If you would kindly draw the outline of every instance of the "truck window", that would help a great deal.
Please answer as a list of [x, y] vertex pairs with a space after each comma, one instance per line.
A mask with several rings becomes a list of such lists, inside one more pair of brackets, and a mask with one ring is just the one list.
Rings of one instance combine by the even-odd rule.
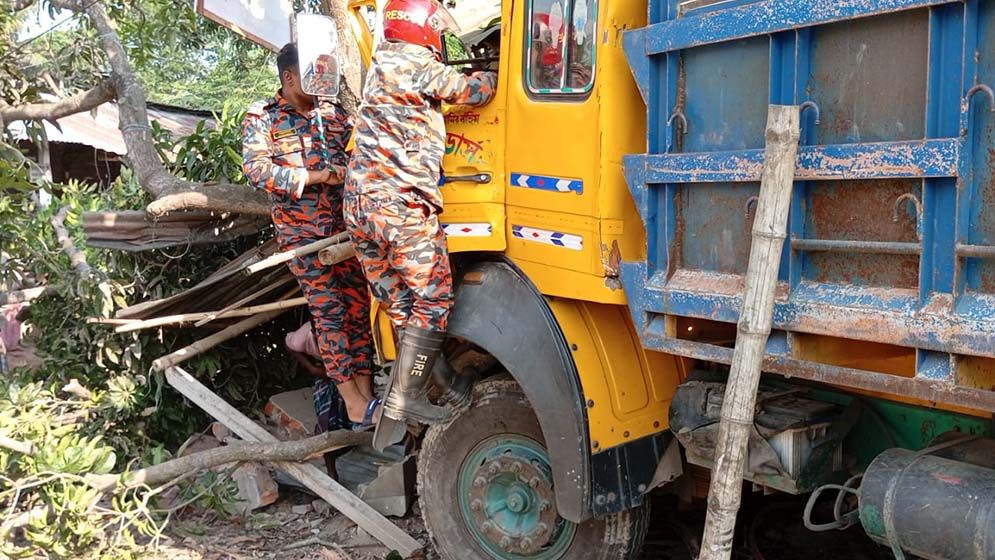
[[593, 88], [595, 69], [595, 35], [597, 11], [597, 0], [530, 0], [528, 21], [530, 28], [526, 34], [527, 40], [526, 81], [531, 94], [584, 95]]

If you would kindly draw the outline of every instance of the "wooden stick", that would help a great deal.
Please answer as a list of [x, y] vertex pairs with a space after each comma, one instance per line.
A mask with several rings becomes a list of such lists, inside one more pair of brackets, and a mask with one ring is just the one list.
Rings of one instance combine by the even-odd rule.
[[699, 560], [728, 560], [731, 555], [736, 520], [742, 497], [742, 477], [747, 463], [749, 438], [753, 429], [756, 400], [765, 345], [771, 330], [775, 293], [791, 198], [800, 132], [799, 106], [770, 105], [768, 115], [765, 157], [759, 201], [752, 231], [753, 236], [735, 348], [723, 403], [707, 507], [707, 514]]
[[282, 310], [307, 304], [306, 297], [296, 298], [221, 312], [203, 312], [173, 315], [138, 321], [134, 321], [115, 327], [115, 333], [123, 333], [169, 325], [178, 325], [204, 319], [208, 317], [225, 318], [250, 316], [276, 310]]
[[287, 283], [293, 277], [284, 277], [277, 281], [240, 299], [217, 312], [209, 314], [207, 317], [198, 321], [193, 325], [196, 327], [200, 327], [212, 321], [225, 313], [238, 308], [264, 295], [269, 293]]
[[297, 257], [309, 255], [331, 246], [344, 242], [348, 242], [348, 235], [344, 232], [332, 237], [312, 243], [303, 247], [280, 253], [275, 254], [245, 268], [244, 273], [248, 275], [267, 269], [292, 260]]
[[159, 358], [153, 362], [152, 368], [162, 371], [169, 367], [174, 366], [190, 358], [200, 354], [221, 343], [227, 341], [271, 320], [289, 309], [287, 308], [261, 313], [239, 322], [181, 349]]
[[[277, 462], [276, 466], [306, 486], [390, 549], [397, 550], [405, 559], [422, 549], [422, 545], [416, 540], [315, 466], [309, 463]], [[166, 371], [167, 382], [184, 396], [245, 440], [261, 442], [279, 442], [277, 438], [206, 388], [188, 373], [177, 367], [169, 367]]]
[[122, 319], [98, 317], [90, 317], [87, 319], [87, 323], [92, 324], [103, 324], [117, 326], [132, 324], [140, 321], [136, 319]]

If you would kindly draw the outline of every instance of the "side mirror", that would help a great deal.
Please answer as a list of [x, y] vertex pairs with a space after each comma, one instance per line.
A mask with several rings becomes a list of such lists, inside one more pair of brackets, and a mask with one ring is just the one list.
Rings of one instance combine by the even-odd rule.
[[339, 43], [335, 24], [331, 18], [315, 14], [297, 14], [296, 19], [296, 32], [302, 88], [306, 94], [323, 97], [336, 97], [339, 91], [340, 77], [340, 62], [338, 56]]

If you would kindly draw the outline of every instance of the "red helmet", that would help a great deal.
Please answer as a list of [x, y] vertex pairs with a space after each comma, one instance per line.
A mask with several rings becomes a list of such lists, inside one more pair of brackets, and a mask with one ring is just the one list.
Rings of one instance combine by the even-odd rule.
[[389, 40], [401, 41], [426, 47], [441, 55], [443, 51], [443, 32], [457, 33], [459, 28], [454, 18], [437, 0], [388, 0], [384, 10], [384, 39]]

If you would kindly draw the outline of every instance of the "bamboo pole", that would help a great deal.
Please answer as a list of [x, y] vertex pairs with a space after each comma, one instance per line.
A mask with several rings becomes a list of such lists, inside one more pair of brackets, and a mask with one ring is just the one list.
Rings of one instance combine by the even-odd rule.
[[261, 313], [239, 322], [181, 349], [161, 357], [154, 361], [152, 367], [160, 371], [179, 364], [216, 346], [273, 319], [290, 308], [286, 308]]
[[272, 255], [245, 268], [244, 273], [248, 275], [267, 269], [292, 260], [297, 257], [309, 255], [335, 245], [342, 243], [348, 243], [348, 235], [344, 232], [333, 236], [296, 249]]
[[305, 297], [296, 298], [221, 312], [203, 312], [173, 315], [126, 323], [115, 328], [115, 333], [123, 333], [163, 326], [189, 323], [207, 318], [223, 318], [244, 317], [277, 310], [282, 310], [308, 304]]
[[749, 438], [754, 422], [754, 412], [765, 345], [771, 330], [775, 291], [787, 224], [800, 134], [800, 112], [798, 106], [770, 105], [765, 135], [766, 145], [760, 196], [752, 233], [752, 244], [734, 354], [723, 403], [707, 507], [707, 514], [699, 560], [728, 560], [731, 556], [735, 524], [742, 497], [742, 477], [747, 463]]
[[282, 277], [277, 281], [238, 300], [227, 306], [220, 311], [209, 313], [207, 317], [197, 321], [193, 326], [200, 327], [214, 320], [223, 314], [238, 308], [265, 295], [291, 281], [292, 277]]

